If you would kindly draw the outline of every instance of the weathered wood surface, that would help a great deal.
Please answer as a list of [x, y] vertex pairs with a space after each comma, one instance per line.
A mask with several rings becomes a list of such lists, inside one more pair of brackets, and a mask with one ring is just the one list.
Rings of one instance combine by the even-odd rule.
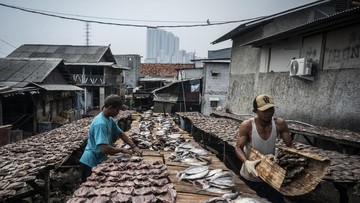
[[262, 180], [270, 185], [279, 191], [284, 180], [286, 171], [275, 163], [268, 159], [262, 154], [258, 151], [256, 149], [252, 148], [249, 155], [248, 159], [252, 161], [257, 160], [261, 160], [261, 161], [256, 167], [257, 173], [258, 171], [259, 176]]

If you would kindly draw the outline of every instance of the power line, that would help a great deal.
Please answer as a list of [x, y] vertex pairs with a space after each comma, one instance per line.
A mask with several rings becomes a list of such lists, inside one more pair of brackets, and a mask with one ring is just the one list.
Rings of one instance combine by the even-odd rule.
[[0, 39], [0, 41], [1, 41], [14, 48], [18, 48], [9, 43], [4, 40]]
[[[81, 15], [64, 13], [48, 11], [41, 10], [28, 8], [22, 7], [18, 7], [20, 8], [34, 11], [47, 13], [52, 14], [56, 14], [70, 16], [81, 17], [98, 19], [113, 20], [121, 21], [125, 21], [144, 22], [158, 22], [165, 23], [163, 22], [172, 23], [200, 23], [204, 21], [174, 21], [156, 20], [152, 20], [134, 19], [123, 19], [117, 18], [103, 17], [93, 16]], [[222, 22], [227, 22], [225, 21], [213, 21], [217, 23]]]
[[156, 28], [171, 28], [192, 27], [200, 27], [217, 25], [221, 25], [235, 23], [253, 20], [255, 20], [264, 17], [258, 17], [240, 20], [230, 21], [221, 22], [213, 23], [209, 23], [205, 22], [204, 24], [182, 25], [164, 25], [154, 26], [142, 24], [128, 24], [118, 23], [106, 22], [90, 20], [81, 19], [79, 18], [67, 17], [55, 14], [52, 14], [48, 12], [38, 11], [19, 7], [0, 3], [0, 6], [2, 6], [19, 10], [32, 13], [48, 16], [53, 17], [70, 20], [79, 21], [89, 23], [93, 23], [109, 25], [123, 26], [134, 27]]

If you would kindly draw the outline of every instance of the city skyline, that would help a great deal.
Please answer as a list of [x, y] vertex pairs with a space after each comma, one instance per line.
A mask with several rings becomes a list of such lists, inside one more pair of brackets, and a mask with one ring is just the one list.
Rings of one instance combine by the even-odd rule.
[[147, 47], [145, 63], [191, 63], [191, 60], [195, 58], [195, 53], [191, 52], [187, 52], [187, 50], [180, 50], [179, 47], [180, 42], [180, 38], [171, 32], [162, 29], [152, 28], [147, 28], [147, 36], [146, 43]]

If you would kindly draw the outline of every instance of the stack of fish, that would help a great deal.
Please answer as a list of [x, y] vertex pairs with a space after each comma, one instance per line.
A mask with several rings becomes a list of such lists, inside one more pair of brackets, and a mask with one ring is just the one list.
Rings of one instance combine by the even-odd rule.
[[151, 144], [155, 139], [152, 134], [151, 132], [154, 127], [154, 123], [151, 121], [141, 121], [139, 124], [138, 128], [132, 128], [129, 132], [132, 134], [131, 137], [133, 141], [138, 147], [142, 149], [146, 149], [150, 148]]
[[222, 171], [222, 169], [214, 169], [210, 170], [207, 166], [192, 166], [181, 172], [178, 174], [179, 180], [179, 181], [183, 180], [187, 180], [188, 181], [193, 182], [193, 184], [199, 184], [202, 186], [202, 190], [207, 192], [214, 193], [219, 193], [223, 194], [228, 193], [232, 193], [233, 190], [235, 185], [235, 176], [232, 172], [228, 171]]
[[[158, 150], [173, 151], [177, 146], [185, 141], [182, 134], [175, 133], [179, 130], [174, 127], [176, 126], [172, 119], [161, 116], [155, 118], [148, 115], [152, 114], [147, 113], [147, 119], [144, 118], [140, 123], [138, 127], [132, 128], [129, 132], [131, 137], [133, 141], [139, 148], [144, 149]], [[159, 126], [153, 135], [152, 133], [155, 125]], [[124, 144], [120, 147], [130, 147]], [[157, 122], [157, 124], [154, 123]]]
[[280, 166], [286, 171], [285, 178], [282, 184], [284, 186], [288, 184], [293, 180], [298, 178], [303, 174], [305, 169], [308, 165], [309, 164], [309, 160], [305, 157], [301, 156], [301, 155], [278, 149], [276, 153], [275, 160], [276, 163]]
[[211, 162], [211, 157], [209, 156], [207, 151], [201, 148], [196, 148], [195, 146], [188, 142], [184, 142], [182, 143], [176, 147], [174, 153], [173, 152], [169, 158], [169, 159], [173, 161], [178, 161], [187, 164], [197, 166], [209, 165]]

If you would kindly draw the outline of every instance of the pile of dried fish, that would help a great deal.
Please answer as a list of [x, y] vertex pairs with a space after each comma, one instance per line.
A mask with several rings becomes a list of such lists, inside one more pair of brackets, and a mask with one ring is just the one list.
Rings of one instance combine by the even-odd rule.
[[[180, 144], [185, 141], [182, 134], [175, 133], [179, 131], [176, 127], [176, 125], [171, 118], [167, 118], [160, 116], [155, 118], [147, 116], [150, 117], [142, 120], [139, 124], [139, 127], [133, 128], [129, 131], [131, 138], [136, 145], [143, 149], [159, 150], [172, 151]], [[156, 130], [153, 134], [154, 129], [156, 125]], [[126, 147], [124, 143], [124, 145], [120, 147]]]
[[87, 138], [88, 134], [88, 127], [91, 122], [91, 118], [83, 118], [50, 131], [33, 136], [1, 147], [0, 150], [0, 199], [15, 195], [18, 190], [26, 186], [28, 181], [34, 181], [37, 175], [40, 171], [48, 166], [58, 165], [61, 164], [64, 159], [83, 144]]
[[169, 159], [173, 161], [177, 161], [191, 165], [209, 165], [211, 162], [211, 157], [209, 156], [207, 151], [201, 148], [196, 148], [195, 146], [188, 142], [184, 142], [182, 143], [176, 147], [174, 153], [173, 152], [169, 158]]
[[129, 202], [138, 203], [157, 202], [172, 203], [176, 201], [176, 192], [173, 185], [169, 180], [167, 170], [165, 165], [157, 161], [155, 162], [146, 162], [141, 158], [134, 157], [130, 158], [124, 158], [116, 160], [108, 160], [92, 169], [92, 174], [74, 193], [72, 197], [66, 202], [70, 203], [99, 202]]
[[234, 146], [236, 142], [239, 129], [239, 121], [231, 120], [233, 119], [221, 118], [217, 118], [213, 117], [205, 116], [197, 112], [177, 112], [177, 114], [181, 116], [190, 120], [195, 128], [202, 130], [203, 132], [211, 135], [229, 143]]
[[193, 182], [193, 184], [199, 184], [203, 187], [202, 188], [201, 190], [212, 193], [219, 193], [223, 194], [228, 193], [232, 193], [233, 189], [235, 185], [235, 176], [232, 172], [228, 171], [223, 172], [222, 169], [217, 169], [209, 170], [208, 166], [192, 166], [181, 172], [178, 174], [179, 180], [179, 181], [183, 180], [187, 180], [188, 181]]
[[299, 178], [304, 172], [305, 169], [309, 163], [309, 162], [308, 158], [295, 153], [289, 152], [291, 151], [286, 151], [279, 149], [277, 149], [275, 156], [275, 163], [276, 163], [286, 171], [285, 177], [282, 186], [284, 186], [288, 184], [295, 179]]

